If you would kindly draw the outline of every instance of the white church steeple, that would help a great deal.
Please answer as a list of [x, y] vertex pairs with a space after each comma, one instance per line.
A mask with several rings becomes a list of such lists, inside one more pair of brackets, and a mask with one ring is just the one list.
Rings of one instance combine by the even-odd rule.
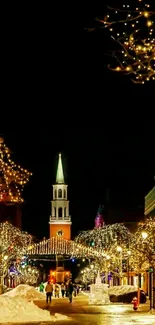
[[51, 214], [49, 223], [50, 225], [50, 238], [53, 237], [60, 236], [64, 238], [69, 240], [71, 236], [71, 224], [72, 224], [71, 220], [71, 216], [69, 216], [69, 204], [67, 192], [68, 185], [66, 184], [65, 184], [61, 154], [59, 154], [57, 171], [56, 176], [56, 184], [53, 185], [53, 199], [51, 202]]
[[62, 164], [61, 153], [59, 153], [58, 167], [57, 167], [56, 182], [58, 184], [64, 184], [65, 183], [64, 178], [64, 176]]

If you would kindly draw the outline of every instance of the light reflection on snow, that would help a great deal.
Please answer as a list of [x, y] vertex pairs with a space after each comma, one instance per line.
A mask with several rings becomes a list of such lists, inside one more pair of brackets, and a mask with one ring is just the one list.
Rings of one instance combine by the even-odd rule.
[[118, 313], [117, 315], [107, 314], [97, 314], [77, 315], [73, 315], [72, 313], [72, 320], [70, 324], [70, 325], [75, 322], [76, 324], [95, 325], [155, 325], [155, 316], [142, 313], [137, 314], [133, 315], [127, 314], [122, 314], [122, 315]]
[[[125, 313], [128, 311], [129, 311], [129, 307], [116, 305], [106, 305], [106, 312], [107, 314], [110, 313], [114, 314], [115, 313], [117, 314], [122, 313], [120, 314]], [[131, 309], [132, 311], [132, 307], [131, 305]], [[105, 309], [105, 305], [104, 308], [102, 309]]]

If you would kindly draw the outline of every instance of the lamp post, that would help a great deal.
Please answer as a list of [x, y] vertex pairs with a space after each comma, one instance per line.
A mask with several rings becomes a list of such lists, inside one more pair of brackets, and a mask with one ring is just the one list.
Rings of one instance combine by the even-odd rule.
[[131, 253], [131, 251], [128, 251], [127, 254], [128, 254], [127, 265], [127, 280], [128, 286], [130, 283], [130, 272], [129, 268], [130, 266], [129, 261]]
[[[155, 302], [154, 299], [155, 301], [154, 292], [155, 288], [154, 287], [154, 279], [155, 281], [154, 277], [155, 277], [154, 271], [154, 267], [152, 265], [149, 265], [150, 276], [150, 282], [151, 286], [150, 293], [150, 312], [154, 312], [154, 309], [155, 305], [154, 307]], [[144, 231], [142, 233], [142, 237], [144, 240], [145, 241], [148, 236], [148, 233]], [[150, 257], [149, 259], [149, 264], [150, 264]], [[153, 253], [152, 255], [154, 255]]]
[[[122, 277], [122, 247], [121, 246], [117, 246], [117, 250], [119, 254], [119, 268], [120, 280]], [[121, 284], [120, 282], [119, 285]]]

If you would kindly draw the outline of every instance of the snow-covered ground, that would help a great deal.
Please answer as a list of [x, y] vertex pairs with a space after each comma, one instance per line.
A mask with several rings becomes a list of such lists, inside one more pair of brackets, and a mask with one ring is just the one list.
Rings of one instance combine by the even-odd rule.
[[19, 285], [15, 288], [11, 290], [4, 294], [3, 295], [3, 296], [14, 297], [22, 297], [27, 299], [28, 301], [37, 300], [45, 299], [45, 293], [38, 292], [33, 286], [25, 285], [21, 285], [23, 284]]
[[12, 322], [16, 323], [19, 322], [46, 321], [51, 321], [55, 322], [57, 320], [67, 320], [68, 318], [67, 316], [59, 314], [56, 314], [53, 316], [50, 315], [49, 311], [43, 310], [36, 306], [33, 302], [33, 300], [40, 299], [45, 299], [45, 294], [43, 293], [38, 292], [35, 288], [28, 285], [20, 285], [8, 292], [0, 296], [0, 323], [8, 322]]
[[128, 314], [113, 314], [102, 315], [96, 314], [89, 314], [77, 315], [73, 315], [73, 321], [75, 321], [76, 322], [72, 324], [76, 324], [99, 325], [155, 325], [155, 319], [153, 315], [151, 316], [146, 314], [140, 314], [135, 312], [135, 314], [134, 315]]

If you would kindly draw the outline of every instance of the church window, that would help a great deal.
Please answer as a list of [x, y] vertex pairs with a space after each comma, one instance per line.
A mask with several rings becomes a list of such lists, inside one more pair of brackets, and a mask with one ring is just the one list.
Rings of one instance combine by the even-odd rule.
[[62, 198], [62, 190], [60, 188], [58, 191], [58, 198]]
[[64, 217], [66, 217], [66, 206], [64, 209]]
[[55, 189], [55, 198], [57, 198], [57, 191]]
[[62, 230], [58, 230], [57, 232], [57, 236], [61, 237], [63, 235], [63, 231]]
[[58, 210], [58, 217], [61, 218], [62, 218], [62, 210], [61, 206]]
[[54, 207], [54, 215], [56, 218], [56, 207]]

